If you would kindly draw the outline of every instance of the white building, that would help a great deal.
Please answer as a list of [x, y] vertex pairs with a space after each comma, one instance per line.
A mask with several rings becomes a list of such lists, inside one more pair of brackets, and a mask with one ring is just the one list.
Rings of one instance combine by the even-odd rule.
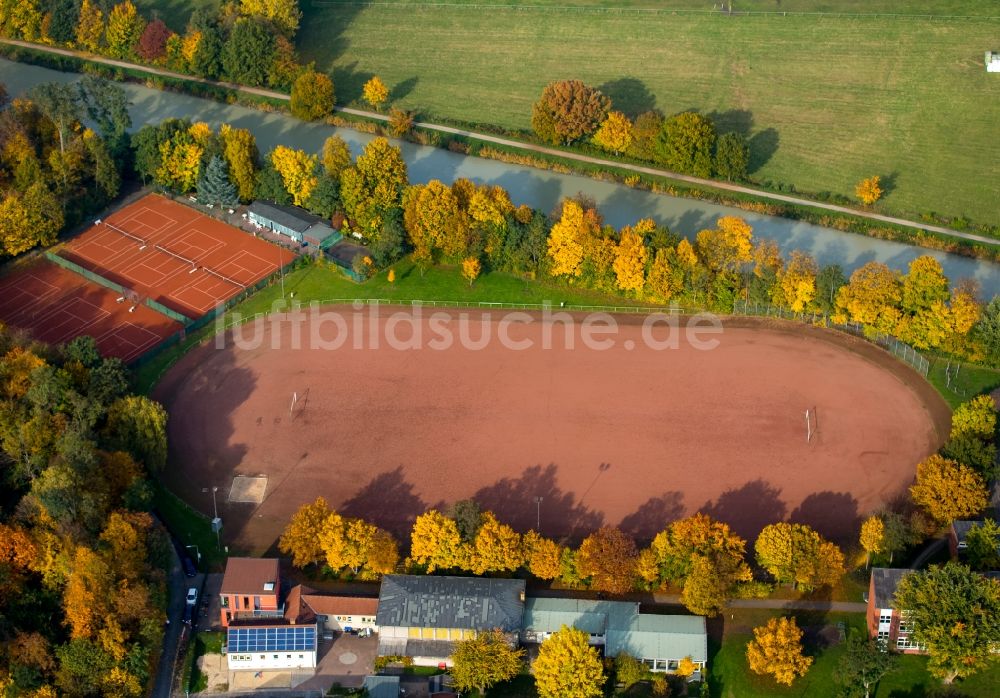
[[985, 54], [986, 72], [1000, 73], [1000, 52], [987, 51]]
[[304, 585], [297, 585], [291, 589], [287, 597], [285, 615], [286, 619], [295, 624], [316, 622], [320, 632], [356, 632], [360, 630], [377, 632], [376, 618], [378, 606], [378, 599], [373, 597], [346, 596], [320, 593]]
[[227, 631], [227, 644], [225, 650], [229, 670], [234, 671], [247, 671], [302, 669], [315, 669], [317, 658], [317, 625], [288, 625], [283, 622], [279, 623], [230, 625]]

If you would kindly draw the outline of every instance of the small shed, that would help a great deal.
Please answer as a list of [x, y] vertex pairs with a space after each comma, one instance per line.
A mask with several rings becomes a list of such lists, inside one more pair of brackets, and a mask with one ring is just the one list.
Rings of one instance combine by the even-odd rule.
[[364, 678], [363, 687], [367, 692], [368, 698], [399, 698], [400, 694], [400, 676], [377, 676], [369, 675]]
[[1000, 73], [1000, 52], [992, 51], [987, 51], [985, 54], [985, 63], [987, 72], [996, 73]]
[[250, 206], [247, 213], [248, 219], [255, 225], [289, 237], [298, 242], [317, 247], [325, 247], [340, 239], [340, 234], [334, 230], [327, 221], [299, 207], [282, 205], [266, 201], [256, 200]]

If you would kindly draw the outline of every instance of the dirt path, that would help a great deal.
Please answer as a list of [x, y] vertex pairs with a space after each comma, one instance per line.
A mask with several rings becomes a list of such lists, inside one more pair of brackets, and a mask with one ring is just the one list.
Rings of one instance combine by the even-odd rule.
[[[482, 133], [426, 122], [415, 122], [421, 128], [562, 158], [584, 163], [666, 178], [715, 189], [751, 195], [773, 201], [826, 210], [919, 230], [923, 230], [977, 243], [1000, 246], [1000, 240], [939, 226], [915, 222], [902, 218], [849, 207], [780, 194], [736, 184], [675, 173], [662, 169], [603, 159]], [[140, 71], [166, 77], [222, 87], [272, 99], [287, 101], [291, 98], [284, 93], [262, 88], [249, 87], [223, 81], [215, 81], [73, 50], [47, 46], [19, 40], [0, 38], [0, 43], [86, 60], [116, 67]], [[347, 107], [335, 107], [336, 111], [388, 122], [388, 115]]]

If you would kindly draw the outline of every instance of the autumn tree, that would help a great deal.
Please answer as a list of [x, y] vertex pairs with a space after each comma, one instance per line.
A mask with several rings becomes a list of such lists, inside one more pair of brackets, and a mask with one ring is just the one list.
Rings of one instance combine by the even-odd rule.
[[108, 54], [117, 58], [126, 58], [130, 56], [143, 34], [146, 24], [131, 0], [127, 0], [113, 7], [109, 13], [105, 36]]
[[339, 179], [341, 173], [351, 165], [351, 154], [348, 144], [338, 135], [335, 134], [328, 137], [323, 144], [321, 160], [324, 170], [329, 177]]
[[373, 108], [377, 111], [381, 111], [382, 106], [386, 103], [389, 97], [389, 90], [385, 84], [379, 76], [373, 76], [363, 85], [363, 99]]
[[934, 453], [917, 465], [916, 483], [910, 487], [910, 493], [914, 502], [939, 524], [943, 525], [957, 519], [968, 518], [977, 515], [985, 509], [989, 500], [989, 492], [983, 478], [972, 469]]
[[861, 202], [866, 205], [871, 205], [880, 199], [883, 193], [880, 183], [880, 177], [876, 175], [863, 180], [856, 186], [855, 191], [856, 195]]
[[883, 553], [885, 549], [885, 525], [882, 519], [876, 515], [872, 515], [863, 521], [860, 530], [859, 541], [866, 554], [866, 568], [870, 563], [871, 555]]
[[547, 241], [548, 255], [552, 264], [550, 271], [551, 276], [562, 276], [577, 277], [581, 275], [584, 256], [583, 242], [588, 231], [583, 208], [577, 201], [567, 199], [563, 204], [561, 217], [552, 227]]
[[98, 3], [87, 0], [83, 0], [80, 6], [78, 21], [75, 34], [77, 44], [87, 50], [96, 53], [101, 49], [105, 32], [104, 15]]
[[390, 134], [395, 137], [402, 138], [411, 132], [414, 126], [415, 120], [413, 112], [394, 107], [390, 109], [388, 125]]
[[569, 144], [595, 132], [609, 113], [611, 101], [598, 90], [588, 86], [578, 80], [565, 80], [551, 83], [545, 87], [540, 98], [533, 106], [532, 126], [536, 134], [545, 141], [556, 145]]
[[239, 11], [246, 16], [261, 18], [268, 21], [288, 37], [293, 37], [298, 29], [302, 14], [299, 8], [298, 0], [239, 0]]
[[897, 663], [897, 655], [888, 651], [883, 642], [863, 636], [853, 634], [846, 642], [846, 652], [839, 658], [834, 678], [835, 682], [841, 685], [847, 695], [870, 698], [873, 689], [883, 677], [894, 669]]
[[595, 133], [593, 137], [594, 143], [604, 149], [619, 155], [630, 147], [633, 141], [633, 125], [626, 115], [618, 111], [611, 111]]
[[334, 86], [332, 81], [328, 75], [313, 70], [309, 70], [302, 73], [295, 81], [292, 88], [290, 102], [291, 111], [294, 116], [305, 121], [312, 121], [325, 118], [332, 113], [335, 101]]
[[637, 116], [633, 124], [632, 135], [632, 144], [629, 150], [630, 154], [641, 159], [652, 161], [657, 159], [657, 149], [664, 122], [663, 116], [658, 111], [647, 111]]
[[521, 567], [525, 558], [520, 535], [509, 526], [498, 521], [492, 512], [483, 512], [480, 526], [475, 537], [471, 552], [471, 571], [478, 575], [490, 572], [511, 572]]
[[220, 139], [222, 143], [223, 154], [228, 165], [230, 178], [236, 186], [240, 200], [247, 201], [253, 199], [254, 194], [258, 155], [255, 137], [248, 129], [235, 128], [224, 123], [220, 129]]
[[603, 695], [603, 686], [605, 679], [602, 663], [597, 650], [589, 645], [589, 636], [582, 631], [564, 625], [541, 644], [537, 658], [532, 666], [539, 698], [598, 698]]
[[811, 304], [816, 295], [816, 280], [819, 269], [815, 259], [809, 254], [797, 250], [792, 252], [788, 263], [777, 273], [777, 292], [779, 304], [797, 313], [802, 312]]
[[645, 294], [656, 302], [667, 303], [684, 289], [684, 270], [681, 266], [674, 248], [660, 248], [655, 251], [646, 279], [646, 287]]
[[778, 683], [791, 686], [795, 679], [805, 675], [814, 659], [803, 655], [801, 641], [802, 633], [793, 618], [780, 617], [770, 619], [766, 625], [754, 628], [754, 640], [747, 644], [746, 656], [751, 671], [761, 675], [772, 675]]
[[893, 332], [900, 316], [899, 305], [901, 298], [901, 290], [898, 277], [888, 266], [879, 262], [869, 262], [853, 272], [847, 285], [841, 287], [837, 293], [834, 322], [856, 322], [878, 331], [888, 333]]
[[462, 568], [468, 563], [469, 552], [462, 540], [455, 522], [434, 509], [421, 515], [415, 520], [411, 534], [411, 557], [418, 564], [426, 565], [428, 574], [437, 569]]
[[469, 281], [470, 288], [481, 273], [481, 263], [477, 257], [468, 257], [462, 260], [462, 277]]
[[765, 569], [780, 583], [792, 583], [797, 588], [808, 589], [835, 584], [845, 572], [843, 554], [836, 545], [824, 539], [810, 527], [803, 524], [780, 522], [764, 527], [755, 543], [755, 548], [758, 564]]
[[450, 188], [438, 180], [432, 180], [425, 185], [416, 185], [408, 189], [404, 197], [404, 222], [411, 244], [415, 249], [440, 250], [448, 257], [456, 259], [467, 252], [468, 221], [460, 207], [459, 200]]
[[158, 61], [165, 56], [167, 41], [172, 33], [163, 21], [156, 18], [145, 27], [136, 47], [136, 53], [143, 59], [147, 61]]
[[349, 217], [370, 237], [378, 238], [383, 222], [392, 210], [399, 207], [402, 191], [407, 182], [407, 170], [399, 149], [393, 146], [384, 138], [377, 138], [368, 143], [354, 166], [341, 171], [341, 197]]
[[720, 136], [716, 144], [716, 150], [713, 164], [713, 168], [717, 177], [730, 181], [744, 181], [747, 177], [749, 162], [749, 147], [744, 137], [736, 132], [729, 132]]
[[318, 183], [317, 171], [318, 163], [318, 158], [303, 151], [278, 145], [271, 153], [271, 161], [275, 169], [281, 177], [285, 189], [292, 198], [293, 203], [297, 206], [303, 206]]
[[[649, 252], [641, 232], [643, 220], [635, 225], [637, 226], [624, 228], [621, 232], [620, 241], [616, 248], [616, 253], [613, 266], [617, 279], [617, 287], [624, 292], [632, 292], [638, 295], [644, 287], [645, 281], [645, 269]], [[653, 223], [647, 219], [648, 223]]]
[[926, 648], [930, 657], [928, 668], [932, 674], [947, 683], [969, 676], [989, 665], [1000, 637], [1000, 584], [972, 571], [966, 566], [949, 562], [943, 566], [933, 565], [927, 570], [908, 575], [901, 580], [896, 590], [893, 608], [906, 609], [906, 621], [912, 625], [911, 640]]
[[633, 540], [617, 528], [605, 526], [594, 532], [583, 541], [577, 553], [577, 566], [581, 577], [590, 581], [590, 588], [615, 594], [622, 594], [632, 589], [635, 577], [637, 550]]
[[698, 255], [708, 268], [715, 272], [733, 272], [752, 259], [752, 228], [744, 219], [732, 216], [723, 216], [717, 222], [715, 228], [701, 231], [696, 236]]
[[105, 437], [112, 448], [129, 452], [142, 462], [154, 473], [160, 471], [166, 463], [167, 451], [166, 429], [167, 417], [166, 410], [158, 403], [144, 396], [130, 395], [114, 402], [108, 409], [107, 423], [105, 429]]
[[487, 690], [497, 683], [509, 680], [520, 672], [524, 650], [513, 648], [501, 629], [492, 629], [479, 632], [473, 637], [456, 642], [452, 656], [453, 666], [450, 671], [455, 683], [455, 687], [464, 692], [475, 689], [480, 696], [485, 696]]
[[664, 123], [658, 146], [659, 158], [665, 166], [673, 171], [708, 178], [712, 173], [712, 160], [716, 137], [714, 124], [709, 117], [690, 111], [669, 117]]
[[185, 193], [194, 189], [200, 177], [204, 152], [204, 147], [196, 142], [190, 130], [177, 130], [158, 144], [158, 164], [154, 173], [154, 178], [157, 183], [180, 193]]
[[320, 535], [327, 520], [332, 512], [323, 496], [318, 498], [313, 502], [302, 505], [292, 516], [279, 540], [278, 547], [281, 552], [292, 557], [292, 564], [299, 568], [318, 563], [324, 559], [324, 551], [320, 541]]
[[560, 575], [562, 550], [558, 543], [543, 536], [532, 530], [526, 533], [523, 538], [523, 548], [527, 569], [534, 576], [540, 579], [547, 580], [554, 579]]

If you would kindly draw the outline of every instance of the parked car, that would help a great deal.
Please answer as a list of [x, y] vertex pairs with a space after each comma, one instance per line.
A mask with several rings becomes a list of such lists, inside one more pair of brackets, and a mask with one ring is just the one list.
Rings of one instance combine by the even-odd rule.
[[197, 604], [198, 596], [198, 591], [196, 587], [192, 587], [187, 590], [186, 601], [187, 605], [191, 606], [195, 606]]
[[196, 606], [191, 604], [185, 604], [184, 611], [183, 622], [187, 624], [192, 625], [195, 615]]
[[181, 559], [183, 568], [186, 576], [190, 578], [197, 576], [197, 569], [195, 565], [191, 559], [185, 554], [180, 554]]

